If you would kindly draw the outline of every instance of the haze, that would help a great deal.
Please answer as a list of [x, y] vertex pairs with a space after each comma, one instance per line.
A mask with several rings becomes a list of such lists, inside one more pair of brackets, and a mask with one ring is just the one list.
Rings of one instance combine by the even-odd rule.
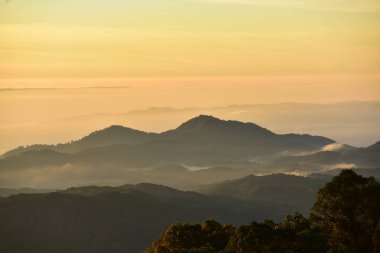
[[[189, 117], [208, 112], [223, 118], [252, 121], [278, 132], [304, 132], [328, 136], [340, 142], [360, 146], [372, 144], [379, 139], [379, 105], [375, 101], [380, 101], [380, 31], [380, 3], [372, 0], [356, 1], [276, 1], [172, 0], [160, 1], [142, 0], [138, 1], [100, 0], [92, 1], [24, 0], [0, 1], [0, 143], [0, 152], [25, 144], [66, 142], [112, 124], [120, 124], [148, 131], [163, 131], [175, 127]], [[174, 114], [150, 109], [149, 116], [124, 114], [134, 110], [144, 110], [153, 107], [168, 107], [180, 110]], [[235, 111], [217, 109], [231, 105], [255, 105], [259, 104], [274, 105], [268, 109], [259, 107]], [[338, 110], [318, 109], [304, 104], [346, 104]], [[282, 103], [303, 103], [294, 105], [278, 118]], [[367, 106], [359, 105], [349, 101], [365, 101]], [[193, 108], [185, 113], [183, 108]]]

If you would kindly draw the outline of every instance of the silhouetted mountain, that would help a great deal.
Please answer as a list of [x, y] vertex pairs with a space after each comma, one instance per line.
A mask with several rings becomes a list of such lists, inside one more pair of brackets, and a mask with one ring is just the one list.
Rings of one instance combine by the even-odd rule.
[[208, 195], [245, 201], [263, 205], [268, 204], [277, 209], [285, 213], [301, 212], [307, 214], [315, 200], [318, 190], [331, 178], [315, 178], [281, 174], [273, 174], [275, 175], [261, 176], [256, 176], [252, 175], [240, 179], [232, 180], [207, 186], [200, 189], [200, 192]]
[[338, 168], [346, 168], [347, 166], [355, 168], [375, 168], [379, 167], [380, 163], [380, 146], [379, 142], [375, 144], [365, 148], [355, 148], [344, 146], [342, 148], [335, 151], [323, 151], [311, 154], [304, 155], [288, 156], [281, 157], [272, 162], [273, 167], [282, 168], [291, 168], [301, 170], [306, 170], [315, 171], [318, 167], [322, 170]]
[[174, 130], [163, 133], [164, 136], [170, 136], [190, 138], [199, 137], [207, 137], [213, 140], [223, 139], [227, 137], [232, 140], [238, 140], [242, 139], [242, 136], [249, 137], [253, 140], [252, 138], [264, 138], [267, 136], [274, 136], [275, 134], [270, 131], [252, 123], [244, 123], [236, 121], [226, 121], [210, 116], [205, 115], [201, 115], [184, 123]]
[[16, 189], [8, 188], [0, 188], [0, 197], [7, 197], [12, 195], [25, 194], [29, 194], [42, 193], [53, 192], [57, 190], [49, 189], [44, 189], [26, 188], [20, 188]]
[[153, 139], [157, 134], [153, 133], [149, 133], [132, 129], [127, 127], [119, 126], [111, 126], [111, 127], [98, 131], [94, 132], [78, 141], [70, 143], [67, 148], [69, 150], [72, 152], [74, 148], [74, 150], [78, 151], [92, 147], [111, 145], [121, 143], [127, 144], [142, 143]]
[[18, 169], [37, 168], [68, 165], [75, 168], [92, 168], [94, 173], [110, 169], [122, 171], [126, 169], [151, 168], [167, 164], [181, 164], [204, 167], [215, 166], [251, 166], [261, 157], [269, 157], [286, 152], [287, 153], [309, 152], [320, 148], [328, 144], [334, 143], [334, 141], [323, 137], [291, 134], [287, 135], [279, 135], [252, 123], [244, 123], [236, 121], [225, 121], [209, 116], [202, 115], [184, 123], [176, 129], [159, 134], [147, 133], [119, 126], [114, 126], [91, 134], [77, 141], [69, 143], [49, 146], [45, 145], [36, 145], [24, 148], [20, 148], [6, 153], [0, 161], [0, 171]]
[[145, 171], [136, 171], [127, 175], [128, 181], [133, 179], [132, 183], [146, 182], [166, 185], [177, 188], [177, 189], [192, 190], [199, 188], [202, 185], [220, 182], [232, 179], [235, 179], [252, 174], [252, 171], [248, 169], [235, 169], [227, 167], [213, 167], [205, 169], [195, 170], [190, 170], [182, 166], [173, 164], [159, 167], [152, 170]]
[[280, 157], [276, 159], [272, 162], [272, 166], [278, 168], [286, 169], [287, 168], [291, 168], [295, 170], [304, 171], [315, 171], [322, 170], [330, 166], [334, 166], [340, 163], [340, 160], [342, 156], [342, 153], [337, 151], [323, 151], [315, 153], [304, 155], [286, 156]]
[[176, 174], [180, 173], [180, 174], [184, 173], [188, 173], [190, 172], [186, 167], [179, 165], [175, 164], [171, 164], [169, 165], [165, 165], [155, 168], [151, 170], [151, 173], [165, 174], [167, 173], [172, 174]]
[[25, 147], [20, 147], [16, 149], [10, 151], [4, 154], [3, 157], [7, 157], [20, 154], [27, 151], [35, 150], [35, 151], [47, 149], [53, 150], [59, 152], [69, 153], [73, 153], [78, 152], [85, 149], [116, 144], [129, 144], [142, 143], [153, 139], [158, 135], [154, 133], [149, 133], [132, 129], [127, 127], [119, 126], [115, 125], [102, 130], [97, 131], [90, 134], [91, 135], [86, 136], [79, 140], [63, 144], [53, 145], [33, 145]]
[[[365, 168], [378, 168], [380, 164], [380, 144], [377, 143], [367, 148], [355, 148], [339, 144], [328, 138], [316, 136], [291, 134], [279, 135], [252, 123], [244, 123], [236, 121], [227, 121], [208, 116], [202, 115], [184, 123], [177, 128], [160, 134], [147, 133], [119, 126], [114, 126], [93, 133], [75, 142], [53, 146], [43, 145], [38, 145], [17, 149], [8, 153], [0, 159], [0, 184], [6, 187], [32, 187], [36, 186], [48, 188], [66, 187], [74, 185], [95, 184], [100, 181], [111, 182], [117, 180], [117, 184], [142, 182], [143, 174], [148, 182], [168, 184], [172, 186], [190, 189], [197, 185], [218, 182], [201, 180], [201, 176], [192, 173], [189, 181], [184, 176], [191, 173], [179, 167], [175, 168], [164, 167], [148, 172], [147, 170], [171, 164], [180, 164], [189, 168], [205, 168], [216, 167], [247, 168], [256, 173], [273, 173], [299, 171], [306, 173], [318, 172], [338, 168], [356, 167]], [[218, 177], [213, 172], [205, 171], [198, 174], [205, 173], [204, 177], [208, 179], [213, 177], [225, 180], [227, 172], [223, 171], [224, 176]], [[239, 174], [234, 170], [231, 174], [231, 179], [247, 175], [246, 170]], [[170, 176], [170, 169], [172, 174], [184, 174], [175, 180], [174, 176]], [[144, 173], [132, 173], [132, 170], [144, 171]], [[196, 178], [200, 179], [198, 184], [194, 184]], [[39, 182], [29, 184], [25, 186], [25, 182]], [[178, 182], [175, 186], [169, 181]], [[179, 186], [179, 182], [183, 183], [184, 187]]]
[[[359, 175], [366, 177], [373, 177], [377, 179], [378, 181], [380, 178], [380, 168], [354, 168], [353, 171]], [[319, 173], [314, 173], [307, 175], [310, 177], [315, 177], [329, 179], [334, 176], [338, 175], [342, 170], [342, 168], [337, 168], [339, 169], [334, 169], [326, 171]]]
[[[211, 116], [202, 115], [184, 123], [176, 129], [161, 134], [169, 139], [173, 139], [179, 141], [185, 141], [187, 145], [192, 145], [199, 146], [201, 143], [209, 145], [220, 145], [213, 148], [224, 148], [233, 149], [239, 147], [245, 154], [254, 156], [257, 155], [266, 155], [285, 150], [309, 150], [316, 147], [320, 148], [328, 144], [334, 143], [334, 141], [328, 138], [315, 136], [290, 134], [282, 135], [278, 135], [253, 123], [244, 123], [236, 121], [224, 121]], [[251, 149], [249, 154], [242, 148]]]
[[343, 154], [343, 156], [342, 160], [353, 163], [358, 164], [358, 167], [378, 167], [380, 163], [380, 142], [378, 142], [366, 148], [359, 148], [348, 152]]
[[335, 143], [336, 142], [332, 140], [322, 136], [314, 136], [306, 134], [298, 135], [300, 134], [284, 134], [286, 135], [282, 135], [282, 139], [283, 139], [290, 142], [295, 142], [304, 145], [308, 147], [316, 148], [320, 148], [329, 144]]
[[30, 167], [36, 168], [37, 167], [54, 166], [58, 166], [63, 165], [72, 161], [72, 156], [68, 154], [59, 152], [45, 148], [40, 150], [28, 150], [19, 154], [5, 157], [7, 158], [0, 159], [0, 169], [22, 169]]
[[282, 219], [270, 210], [239, 201], [228, 201], [218, 198], [205, 196], [194, 192], [185, 192], [162, 186], [146, 184], [135, 185], [128, 185], [117, 187], [89, 187], [73, 188], [60, 192], [43, 194], [19, 195], [0, 199], [0, 235], [1, 239], [0, 252], [27, 252], [31, 253], [38, 252], [79, 252], [83, 253], [88, 252], [94, 253], [99, 252], [127, 252], [134, 253], [140, 252], [149, 245], [152, 240], [157, 237], [162, 230], [170, 224], [176, 222], [198, 222], [212, 217], [227, 223], [239, 224], [246, 223], [252, 220], [262, 220], [266, 218]]

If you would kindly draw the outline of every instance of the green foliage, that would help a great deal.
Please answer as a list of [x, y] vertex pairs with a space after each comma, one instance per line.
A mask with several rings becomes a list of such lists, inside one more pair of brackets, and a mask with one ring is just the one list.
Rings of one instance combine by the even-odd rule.
[[380, 252], [379, 241], [379, 237], [380, 199], [380, 185], [373, 177], [367, 178], [363, 177], [350, 170], [344, 170], [323, 188], [319, 191], [317, 200], [312, 210], [311, 219], [317, 227], [324, 229], [325, 233], [329, 240], [330, 252], [333, 253], [343, 252], [347, 253], [362, 252]]

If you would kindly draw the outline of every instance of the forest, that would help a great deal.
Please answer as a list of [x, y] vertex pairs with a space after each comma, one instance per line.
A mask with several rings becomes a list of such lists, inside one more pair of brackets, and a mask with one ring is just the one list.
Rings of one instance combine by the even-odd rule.
[[364, 252], [371, 253], [380, 252], [380, 184], [373, 178], [365, 178], [350, 170], [343, 170], [339, 175], [335, 177], [320, 190], [316, 201], [308, 218], [299, 213], [288, 215], [283, 222], [277, 223], [271, 220], [266, 220], [261, 223], [253, 222], [248, 225], [237, 227], [230, 225], [223, 225], [214, 220], [208, 220], [200, 224], [177, 223], [170, 226], [163, 232], [160, 238], [154, 242], [150, 248], [146, 249], [145, 253], [263, 253], [276, 253], [280, 252], [297, 253], [353, 253]]

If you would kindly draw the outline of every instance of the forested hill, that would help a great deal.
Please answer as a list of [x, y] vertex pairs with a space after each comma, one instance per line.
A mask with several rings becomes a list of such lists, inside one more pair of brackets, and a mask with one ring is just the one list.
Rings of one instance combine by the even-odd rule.
[[200, 224], [177, 223], [170, 226], [162, 233], [160, 238], [153, 242], [151, 247], [146, 249], [145, 253], [234, 253], [250, 253], [254, 252], [277, 253], [281, 252], [294, 253], [376, 253], [380, 252], [380, 184], [373, 178], [365, 178], [356, 174], [351, 170], [344, 170], [319, 191], [316, 202], [314, 203], [310, 217], [305, 219], [301, 214], [289, 215], [283, 222], [279, 223], [268, 220], [262, 223], [253, 222], [247, 225], [237, 227], [230, 225], [223, 225], [213, 220], [209, 220]]
[[[280, 175], [265, 177], [248, 177], [238, 180], [210, 186], [206, 195], [194, 192], [180, 191], [169, 187], [151, 184], [125, 185], [118, 187], [105, 187], [89, 186], [69, 189], [52, 193], [20, 194], [0, 199], [0, 252], [11, 253], [27, 252], [32, 253], [49, 252], [96, 253], [110, 252], [119, 253], [138, 253], [148, 247], [172, 223], [199, 223], [205, 220], [213, 219], [225, 224], [234, 224], [234, 231], [243, 224], [248, 224], [253, 221], [262, 222], [267, 218], [275, 221], [263, 224], [257, 223], [240, 228], [241, 234], [232, 234], [226, 239], [229, 245], [235, 241], [239, 244], [248, 243], [248, 247], [251, 240], [239, 242], [245, 238], [257, 239], [260, 245], [265, 245], [267, 239], [280, 243], [284, 241], [301, 240], [302, 244], [306, 241], [309, 235], [319, 240], [320, 234], [309, 228], [309, 220], [296, 216], [283, 224], [277, 223], [287, 215], [294, 213], [303, 204], [309, 205], [300, 197], [300, 203], [296, 204], [295, 199], [309, 189], [317, 193], [319, 183], [323, 187], [325, 181], [318, 179]], [[336, 177], [325, 188], [325, 193], [319, 194], [318, 198], [312, 197], [318, 203], [325, 203], [325, 196], [339, 201], [330, 205], [335, 212], [343, 207], [353, 211], [349, 218], [358, 222], [371, 221], [372, 225], [368, 228], [366, 223], [361, 232], [364, 236], [368, 231], [373, 232], [379, 219], [379, 184], [373, 179], [362, 178], [351, 171], [342, 179], [342, 175]], [[179, 243], [168, 251], [157, 251], [158, 247], [153, 247], [153, 252], [219, 252], [214, 250], [208, 251], [199, 251], [205, 244], [191, 244], [199, 239], [188, 237], [174, 239]], [[256, 194], [262, 194], [276, 182], [283, 192], [280, 196], [278, 191], [267, 195], [265, 201]], [[264, 241], [255, 238], [255, 231], [269, 233]], [[199, 232], [199, 227], [184, 226], [197, 231], [194, 235], [203, 237], [203, 231]], [[323, 218], [323, 209], [315, 209], [316, 218]], [[235, 191], [227, 193], [231, 183], [236, 185]], [[298, 232], [290, 231], [293, 219]], [[167, 236], [162, 238], [158, 245], [166, 245]], [[315, 219], [316, 224], [324, 224], [325, 219]], [[207, 244], [209, 239], [205, 237], [201, 242]], [[289, 232], [290, 238], [282, 237]], [[292, 184], [299, 190], [293, 191]], [[297, 238], [299, 233], [306, 237]], [[308, 212], [304, 213], [305, 218], [309, 216]], [[342, 215], [338, 220], [347, 218]], [[244, 253], [248, 251], [231, 251]], [[291, 194], [285, 194], [288, 189]], [[174, 251], [181, 247], [181, 251]], [[280, 202], [278, 196], [283, 198]]]
[[277, 219], [284, 214], [266, 206], [254, 205], [244, 202], [208, 196], [193, 192], [186, 192], [163, 186], [148, 184], [141, 184], [137, 185], [126, 185], [119, 187], [97, 187], [93, 186], [77, 188], [72, 188], [59, 192], [35, 194], [22, 194], [0, 199], [0, 252], [13, 253], [38, 253], [45, 252], [68, 253], [102, 253], [106, 252], [121, 253], [136, 253], [141, 251], [169, 225], [176, 222], [198, 222], [208, 219], [213, 218], [225, 223], [238, 224], [243, 224], [253, 220], [263, 220], [269, 217]]

